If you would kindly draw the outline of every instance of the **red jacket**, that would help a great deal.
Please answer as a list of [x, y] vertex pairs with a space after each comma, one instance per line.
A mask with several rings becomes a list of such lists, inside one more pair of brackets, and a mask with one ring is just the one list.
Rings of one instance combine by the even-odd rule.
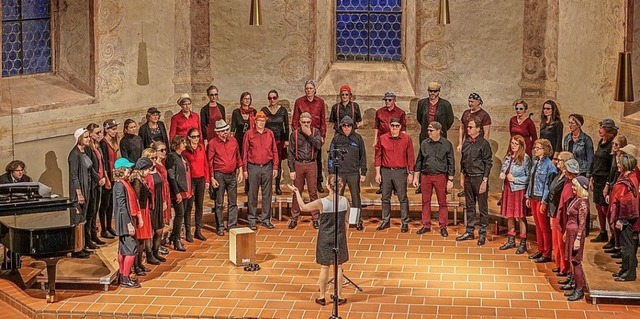
[[639, 207], [637, 186], [632, 181], [629, 176], [620, 176], [614, 185], [610, 197], [609, 209], [612, 222], [613, 221], [634, 219], [638, 218], [638, 207]]

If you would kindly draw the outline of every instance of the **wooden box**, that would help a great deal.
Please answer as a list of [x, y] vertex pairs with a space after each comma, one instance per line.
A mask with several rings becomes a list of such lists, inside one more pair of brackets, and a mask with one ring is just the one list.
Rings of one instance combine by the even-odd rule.
[[252, 263], [256, 263], [255, 259], [256, 245], [256, 233], [248, 227], [241, 228], [234, 228], [229, 231], [229, 254], [231, 262], [238, 266]]

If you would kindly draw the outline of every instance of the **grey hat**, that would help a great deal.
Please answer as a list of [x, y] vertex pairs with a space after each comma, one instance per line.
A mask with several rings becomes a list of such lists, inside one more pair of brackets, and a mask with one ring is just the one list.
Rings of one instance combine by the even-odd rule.
[[353, 120], [350, 116], [346, 115], [340, 122], [340, 126], [347, 124], [348, 125], [352, 125], [354, 124]]
[[222, 119], [215, 122], [215, 127], [214, 131], [218, 132], [219, 131], [224, 131], [230, 128], [228, 124], [223, 120]]
[[599, 123], [602, 128], [618, 130], [618, 128], [615, 123], [614, 120], [607, 118], [608, 119], [604, 119]]
[[565, 161], [564, 165], [566, 170], [571, 173], [574, 174], [579, 174], [580, 172], [580, 167], [578, 161], [574, 159], [570, 159], [566, 161]]
[[383, 99], [390, 98], [394, 98], [394, 99], [396, 98], [396, 94], [394, 92], [390, 91], [389, 91], [385, 93]]
[[145, 157], [142, 157], [136, 161], [135, 168], [137, 170], [143, 170], [149, 168], [150, 168], [153, 166], [153, 162], [149, 158]]

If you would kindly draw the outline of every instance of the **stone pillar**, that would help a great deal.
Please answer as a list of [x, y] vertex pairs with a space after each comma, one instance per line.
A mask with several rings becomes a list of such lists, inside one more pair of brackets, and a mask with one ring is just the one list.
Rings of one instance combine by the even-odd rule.
[[213, 80], [211, 69], [210, 30], [210, 22], [209, 1], [205, 0], [193, 0], [189, 1], [175, 1], [175, 50], [174, 73], [174, 89], [176, 94], [198, 92], [203, 92]]
[[559, 5], [558, 0], [525, 0], [524, 6], [523, 29], [523, 57], [522, 78], [519, 84], [521, 88], [521, 97], [528, 100], [530, 105], [538, 105], [544, 100], [557, 98], [558, 85], [557, 76], [558, 44], [559, 12]]

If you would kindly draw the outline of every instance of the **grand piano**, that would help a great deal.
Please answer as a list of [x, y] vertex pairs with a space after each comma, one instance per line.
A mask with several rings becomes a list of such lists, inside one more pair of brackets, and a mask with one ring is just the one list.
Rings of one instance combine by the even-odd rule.
[[6, 257], [3, 268], [13, 272], [20, 267], [20, 255], [28, 256], [46, 263], [48, 279], [48, 292], [46, 298], [47, 302], [55, 302], [55, 295], [56, 266], [59, 260], [71, 253], [82, 250], [83, 244], [83, 223], [74, 223], [71, 218], [70, 209], [74, 204], [66, 198], [58, 198], [44, 197], [40, 195], [41, 186], [37, 183], [0, 184], [0, 242], [4, 247]]

